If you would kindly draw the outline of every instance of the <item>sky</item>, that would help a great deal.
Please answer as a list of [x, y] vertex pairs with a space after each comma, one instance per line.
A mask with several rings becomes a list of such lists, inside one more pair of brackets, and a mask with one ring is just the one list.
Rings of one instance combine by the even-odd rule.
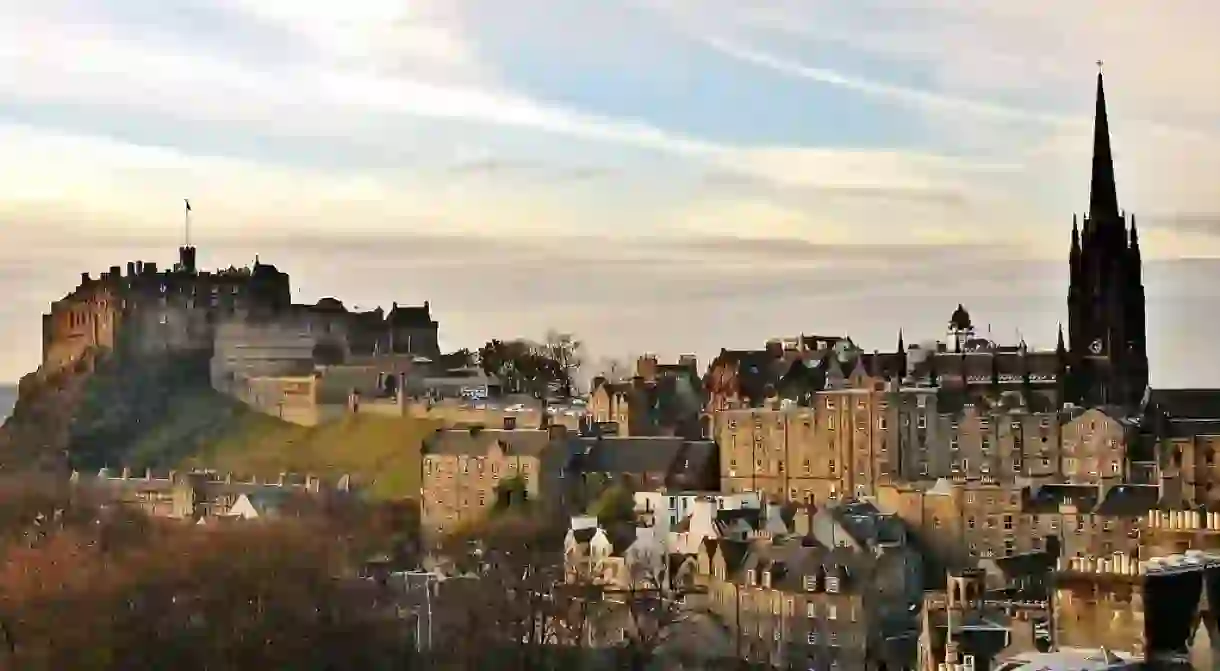
[[1212, 329], [1220, 299], [1220, 92], [1219, 5], [1212, 1], [1053, 0], [770, 0], [347, 0], [0, 0], [0, 288], [8, 298], [0, 306], [0, 380], [13, 380], [38, 365], [40, 314], [90, 272], [138, 258], [171, 265], [183, 232], [183, 198], [192, 200], [192, 237], [206, 266], [245, 265], [258, 257], [290, 273], [300, 302], [336, 295], [350, 307], [431, 302], [446, 347], [476, 346], [490, 337], [538, 337], [550, 327], [575, 333], [588, 344], [589, 358], [696, 353], [704, 363], [722, 348], [759, 347], [767, 338], [809, 333], [850, 336], [865, 349], [892, 349], [902, 327], [908, 342], [943, 337], [948, 316], [960, 301], [995, 339], [1049, 347], [1065, 314], [1066, 258], [1072, 215], [1086, 209], [1096, 61], [1103, 59], [1121, 204], [1138, 217], [1146, 264], [1153, 383], [1161, 386], [1220, 385], [1220, 359]]

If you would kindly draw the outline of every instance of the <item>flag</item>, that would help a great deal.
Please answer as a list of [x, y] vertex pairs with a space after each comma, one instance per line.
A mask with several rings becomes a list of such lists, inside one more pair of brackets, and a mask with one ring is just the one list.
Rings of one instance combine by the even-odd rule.
[[185, 211], [190, 212], [191, 210], [191, 206], [189, 202], [189, 199], [184, 199], [185, 207]]

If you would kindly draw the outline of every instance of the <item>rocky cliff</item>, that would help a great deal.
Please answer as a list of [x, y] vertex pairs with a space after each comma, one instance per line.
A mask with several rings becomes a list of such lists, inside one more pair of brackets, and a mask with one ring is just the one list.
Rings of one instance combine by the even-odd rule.
[[0, 469], [17, 469], [32, 467], [44, 469], [94, 468], [109, 464], [140, 462], [149, 465], [172, 463], [189, 453], [205, 438], [196, 431], [168, 432], [159, 445], [149, 448], [148, 435], [155, 430], [165, 434], [164, 425], [172, 407], [190, 399], [198, 399], [201, 424], [214, 420], [218, 407], [232, 412], [231, 404], [218, 399], [207, 385], [207, 355], [142, 356], [128, 359], [109, 351], [91, 348], [69, 366], [54, 370], [39, 370], [25, 376], [19, 384], [17, 402], [0, 431]]

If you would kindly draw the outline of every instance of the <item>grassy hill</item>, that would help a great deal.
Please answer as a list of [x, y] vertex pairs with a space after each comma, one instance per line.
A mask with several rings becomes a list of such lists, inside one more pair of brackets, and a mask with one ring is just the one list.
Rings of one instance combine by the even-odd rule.
[[220, 435], [216, 436], [191, 456], [183, 460], [184, 465], [202, 466], [235, 473], [272, 476], [285, 471], [335, 475], [348, 472], [365, 483], [376, 498], [418, 497], [420, 482], [420, 447], [424, 438], [440, 426], [439, 422], [409, 418], [356, 415], [315, 427], [300, 427], [241, 408]]
[[178, 356], [127, 358], [103, 352], [89, 352], [88, 357], [71, 368], [49, 373], [39, 371], [23, 378], [14, 412], [0, 429], [0, 464], [23, 468], [36, 463], [54, 467], [66, 456], [69, 467], [86, 471], [102, 467], [159, 468], [198, 465], [247, 475], [274, 476], [282, 472], [309, 472], [327, 477], [349, 472], [381, 499], [418, 496], [421, 442], [439, 423], [425, 420], [357, 415], [322, 427], [303, 428], [256, 412], [212, 389], [207, 383], [207, 358]]

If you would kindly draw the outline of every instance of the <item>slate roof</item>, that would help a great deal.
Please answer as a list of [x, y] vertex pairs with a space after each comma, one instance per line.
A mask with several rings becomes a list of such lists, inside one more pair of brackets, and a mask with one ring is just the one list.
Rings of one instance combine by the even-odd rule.
[[1094, 511], [1096, 514], [1119, 517], [1139, 517], [1160, 506], [1160, 490], [1156, 485], [1122, 484], [1113, 487], [1107, 491], [1105, 496]]
[[500, 443], [511, 454], [539, 456], [543, 453], [551, 442], [549, 431], [534, 429], [524, 429], [510, 430], [472, 427], [468, 429], [440, 429], [424, 441], [423, 454], [463, 456], [479, 456], [486, 455], [494, 443]]
[[1220, 420], [1220, 389], [1152, 389], [1149, 396], [1149, 405], [1154, 406], [1162, 412], [1174, 419], [1195, 419]]
[[668, 474], [677, 459], [687, 448], [687, 441], [679, 437], [604, 437], [600, 438], [580, 438], [585, 454], [582, 467], [586, 472]]
[[667, 488], [690, 490], [694, 491], [718, 488], [719, 474], [719, 450], [714, 441], [684, 441], [678, 452], [672, 460], [666, 473], [665, 484]]
[[1070, 502], [1080, 513], [1084, 514], [1093, 512], [1099, 502], [1100, 495], [1099, 486], [1091, 484], [1047, 484], [1031, 488], [1022, 508], [1029, 512], [1056, 512], [1060, 507]]

